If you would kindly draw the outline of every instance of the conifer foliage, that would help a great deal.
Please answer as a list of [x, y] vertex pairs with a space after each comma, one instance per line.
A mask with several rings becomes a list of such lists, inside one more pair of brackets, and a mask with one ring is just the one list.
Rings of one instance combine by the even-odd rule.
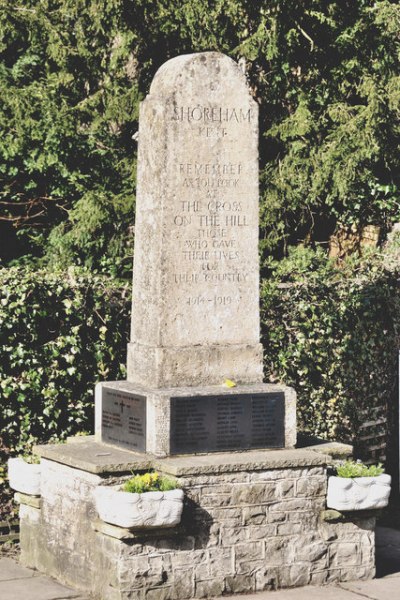
[[260, 160], [262, 175], [262, 247], [265, 255], [283, 256], [289, 246], [300, 241], [312, 246], [326, 241], [335, 230], [352, 228], [356, 232], [369, 223], [380, 226], [383, 233], [400, 217], [400, 123], [400, 8], [397, 2], [365, 0], [324, 1], [276, 0], [187, 0], [177, 3], [166, 0], [5, 0], [0, 7], [0, 178], [0, 234], [10, 242], [1, 249], [3, 263], [30, 255], [60, 266], [76, 263], [120, 275], [130, 271], [135, 191], [135, 163], [138, 108], [158, 67], [168, 59], [186, 52], [217, 50], [245, 60], [251, 89], [261, 108]]

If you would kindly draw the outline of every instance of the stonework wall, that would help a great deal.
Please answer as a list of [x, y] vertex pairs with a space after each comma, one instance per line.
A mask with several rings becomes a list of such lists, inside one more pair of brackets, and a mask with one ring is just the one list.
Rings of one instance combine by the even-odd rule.
[[174, 530], [159, 530], [155, 532], [135, 533], [115, 527], [99, 525], [92, 499], [93, 487], [105, 482], [107, 477], [92, 474], [48, 460], [43, 460], [42, 496], [40, 509], [25, 505], [21, 505], [21, 541], [23, 562], [78, 588], [91, 592], [103, 600], [160, 600], [197, 598], [348, 580], [372, 578], [374, 574], [374, 518], [361, 518], [351, 521], [328, 523], [321, 520], [321, 511], [325, 510], [326, 476], [325, 467], [295, 468], [184, 477], [180, 479], [186, 495], [182, 524]]

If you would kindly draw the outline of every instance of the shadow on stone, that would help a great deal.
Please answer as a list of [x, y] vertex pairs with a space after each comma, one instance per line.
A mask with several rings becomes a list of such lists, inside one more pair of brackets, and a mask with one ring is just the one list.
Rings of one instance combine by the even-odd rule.
[[376, 577], [378, 578], [397, 573], [400, 573], [400, 531], [387, 527], [376, 527]]
[[190, 498], [186, 498], [181, 523], [185, 530], [188, 536], [194, 537], [195, 549], [199, 549], [207, 547], [210, 537], [210, 532], [213, 522], [213, 518], [209, 513]]

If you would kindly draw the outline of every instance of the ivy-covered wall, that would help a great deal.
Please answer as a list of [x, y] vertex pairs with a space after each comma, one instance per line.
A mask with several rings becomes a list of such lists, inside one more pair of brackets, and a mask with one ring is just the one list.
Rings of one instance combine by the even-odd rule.
[[[382, 409], [387, 409], [396, 385], [397, 356], [400, 340], [400, 244], [395, 243], [381, 250], [373, 250], [362, 258], [352, 258], [339, 267], [322, 252], [299, 247], [286, 259], [270, 264], [270, 276], [262, 281], [261, 294], [262, 341], [264, 348], [265, 380], [290, 384], [297, 390], [299, 429], [325, 438], [351, 440], [360, 433], [360, 427]], [[93, 424], [93, 386], [99, 380], [125, 378], [126, 348], [129, 334], [131, 285], [75, 269], [63, 272], [33, 271], [21, 268], [0, 269], [0, 415], [3, 444], [19, 452], [37, 440], [62, 439], [81, 430], [91, 431]]]
[[21, 268], [0, 269], [0, 409], [1, 437], [4, 445], [16, 452], [23, 451], [34, 442], [63, 439], [77, 432], [89, 431], [93, 428], [94, 384], [100, 380], [117, 380], [125, 377], [126, 352], [130, 322], [130, 290], [128, 285], [115, 283], [112, 279], [72, 271], [51, 273], [43, 271], [31, 271]]
[[305, 248], [297, 248], [285, 260], [274, 263], [270, 278], [262, 282], [262, 322], [266, 380], [284, 381], [296, 389], [298, 396], [298, 411], [299, 429], [326, 439], [344, 440], [353, 443], [359, 457], [380, 459], [384, 458], [393, 439], [397, 408], [397, 384], [398, 353], [400, 346], [400, 253], [396, 244], [381, 251], [371, 251], [362, 258], [354, 258], [338, 267], [321, 251], [315, 252]]

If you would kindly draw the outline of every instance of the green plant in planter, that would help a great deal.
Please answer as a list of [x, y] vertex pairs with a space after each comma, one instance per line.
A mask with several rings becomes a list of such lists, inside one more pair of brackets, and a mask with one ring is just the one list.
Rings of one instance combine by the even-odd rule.
[[341, 511], [374, 510], [387, 506], [389, 500], [391, 480], [390, 475], [384, 473], [382, 464], [368, 466], [359, 461], [350, 461], [348, 460], [337, 466], [337, 475], [328, 477], [327, 500], [327, 507]]
[[384, 469], [381, 462], [377, 465], [372, 465], [368, 466], [364, 464], [360, 461], [353, 461], [349, 460], [344, 462], [340, 465], [336, 467], [337, 475], [339, 477], [345, 478], [368, 477], [376, 477], [384, 473]]
[[40, 464], [40, 458], [38, 455], [34, 454], [24, 454], [19, 456], [27, 463], [30, 464]]
[[134, 493], [143, 493], [153, 491], [164, 491], [162, 492], [173, 490], [179, 488], [179, 484], [175, 479], [165, 476], [163, 476], [156, 472], [151, 473], [149, 472], [142, 475], [137, 474], [125, 482], [122, 488], [122, 491]]

